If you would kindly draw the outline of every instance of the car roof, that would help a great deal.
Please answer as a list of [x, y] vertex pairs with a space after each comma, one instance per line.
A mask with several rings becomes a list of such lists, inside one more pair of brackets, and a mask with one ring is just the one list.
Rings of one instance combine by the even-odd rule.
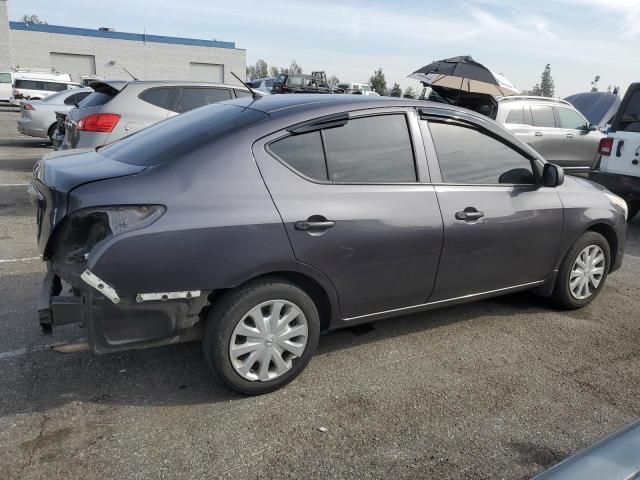
[[454, 111], [458, 108], [449, 105], [421, 100], [417, 100], [389, 97], [381, 97], [339, 94], [276, 94], [262, 97], [256, 100], [247, 97], [242, 99], [233, 100], [229, 103], [251, 108], [269, 114], [286, 110], [295, 111], [302, 109], [318, 109], [326, 107], [339, 105], [348, 108], [352, 107], [359, 108], [371, 108], [401, 106], [431, 106]]

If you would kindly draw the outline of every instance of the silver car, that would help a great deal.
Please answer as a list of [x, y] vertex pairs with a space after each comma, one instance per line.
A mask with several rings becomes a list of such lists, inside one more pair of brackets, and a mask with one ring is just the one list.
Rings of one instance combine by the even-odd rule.
[[567, 101], [542, 97], [513, 96], [501, 98], [498, 102], [498, 111], [496, 119], [520, 139], [534, 148], [548, 161], [563, 167], [569, 173], [585, 173], [595, 168], [599, 157], [598, 146], [603, 134]]
[[177, 81], [100, 81], [90, 84], [95, 92], [86, 98], [79, 106], [68, 113], [65, 123], [65, 134], [61, 149], [86, 148], [93, 148], [104, 145], [172, 116], [209, 104], [241, 97], [252, 96], [246, 86], [201, 82]]
[[66, 112], [78, 105], [84, 99], [93, 92], [93, 88], [82, 88], [80, 89], [66, 90], [49, 96], [41, 100], [28, 100], [21, 103], [21, 116], [17, 123], [17, 128], [20, 133], [34, 137], [47, 138], [53, 142], [53, 135], [57, 126], [56, 112]]

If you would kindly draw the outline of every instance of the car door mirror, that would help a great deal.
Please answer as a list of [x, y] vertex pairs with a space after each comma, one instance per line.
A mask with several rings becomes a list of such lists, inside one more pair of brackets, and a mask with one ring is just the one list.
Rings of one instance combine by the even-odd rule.
[[597, 129], [597, 125], [590, 123], [588, 126], [588, 130], [589, 132], [596, 131]]
[[499, 180], [499, 184], [534, 184], [534, 177], [530, 169], [524, 168], [515, 168], [504, 173], [500, 175]]
[[545, 163], [543, 170], [542, 181], [542, 185], [548, 187], [556, 187], [562, 185], [564, 182], [564, 170], [560, 167], [556, 165], [549, 163]]

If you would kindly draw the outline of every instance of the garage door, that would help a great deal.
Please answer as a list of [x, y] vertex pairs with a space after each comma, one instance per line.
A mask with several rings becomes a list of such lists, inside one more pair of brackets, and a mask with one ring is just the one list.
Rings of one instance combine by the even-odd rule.
[[224, 65], [218, 64], [202, 63], [190, 62], [190, 79], [196, 81], [206, 81], [224, 83]]
[[73, 81], [80, 82], [83, 75], [96, 75], [96, 70], [95, 57], [92, 55], [84, 55], [50, 52], [51, 66], [58, 71], [62, 73], [69, 73]]

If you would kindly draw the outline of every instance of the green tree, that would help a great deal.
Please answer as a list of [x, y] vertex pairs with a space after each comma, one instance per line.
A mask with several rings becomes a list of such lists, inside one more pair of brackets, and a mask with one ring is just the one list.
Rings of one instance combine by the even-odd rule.
[[256, 76], [256, 71], [255, 66], [250, 65], [246, 67], [246, 81], [252, 81], [259, 77]]
[[541, 76], [541, 80], [539, 88], [542, 96], [547, 97], [553, 97], [555, 93], [555, 88], [553, 79], [551, 75], [551, 65], [547, 64]]
[[408, 87], [407, 87], [404, 93], [404, 98], [408, 98], [412, 99], [415, 98], [416, 95], [414, 89], [410, 86]]
[[36, 15], [28, 15], [24, 14], [21, 20], [23, 23], [30, 24], [40, 24], [47, 25], [47, 22], [39, 19], [40, 18]]
[[338, 86], [337, 85], [340, 81], [338, 77], [334, 75], [330, 75], [332, 76], [328, 77], [327, 83], [332, 87]]
[[402, 90], [399, 84], [398, 83], [394, 83], [392, 88], [389, 93], [389, 96], [394, 97], [401, 97], [402, 95]]
[[597, 74], [592, 82], [591, 80], [591, 92], [598, 92], [598, 83], [600, 80], [600, 76], [598, 75]]
[[278, 67], [274, 66], [271, 66], [269, 72], [270, 72], [270, 76], [274, 77], [278, 76], [280, 72]]
[[369, 78], [369, 83], [373, 91], [374, 91], [380, 95], [386, 95], [387, 89], [386, 80], [382, 68], [378, 68], [374, 73], [372, 77]]
[[262, 59], [259, 59], [256, 63], [255, 68], [255, 72], [256, 78], [264, 78], [269, 76], [269, 72], [267, 63]]
[[302, 74], [302, 66], [301, 66], [294, 60], [292, 60], [291, 64], [287, 67], [283, 67], [280, 69], [280, 73], [292, 75], [297, 74]]

